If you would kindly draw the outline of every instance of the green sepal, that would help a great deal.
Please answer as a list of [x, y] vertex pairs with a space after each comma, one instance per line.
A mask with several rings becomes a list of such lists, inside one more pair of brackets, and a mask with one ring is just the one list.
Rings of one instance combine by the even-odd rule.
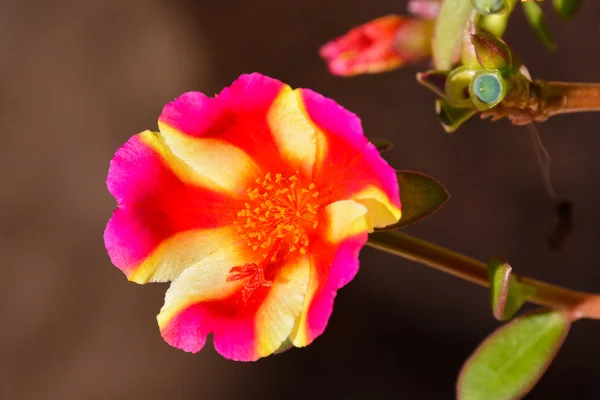
[[545, 311], [528, 314], [516, 319], [501, 327], [489, 336], [475, 351], [462, 367], [457, 384], [457, 400], [508, 399], [520, 399], [527, 394], [540, 379], [558, 352], [568, 333], [571, 323], [570, 319], [559, 311]]
[[490, 288], [491, 305], [493, 314], [496, 319], [500, 321], [505, 321], [511, 319], [526, 301], [530, 296], [534, 294], [534, 289], [531, 287], [518, 281], [512, 274], [512, 267], [500, 256], [493, 256], [488, 263], [488, 273]]
[[529, 24], [540, 41], [550, 50], [556, 50], [556, 44], [546, 23], [544, 14], [540, 6], [534, 1], [526, 1], [522, 3], [526, 18]]
[[435, 105], [436, 113], [441, 124], [446, 133], [453, 133], [461, 125], [473, 116], [476, 112], [476, 110], [472, 108], [460, 108], [451, 106], [445, 99], [436, 99]]
[[433, 178], [420, 172], [402, 170], [396, 172], [402, 201], [402, 215], [400, 220], [395, 224], [382, 228], [376, 228], [375, 232], [392, 231], [397, 230], [419, 221], [429, 216], [437, 211], [449, 200], [450, 196], [446, 188], [439, 182]]
[[378, 138], [369, 138], [369, 140], [376, 148], [380, 153], [383, 153], [388, 151], [392, 149], [394, 145], [393, 142], [390, 141], [386, 139]]
[[295, 347], [289, 338], [287, 338], [274, 353], [275, 354], [280, 354], [289, 350]]
[[448, 72], [444, 71], [432, 70], [420, 73], [417, 73], [416, 78], [419, 83], [433, 92], [440, 97], [445, 98], [445, 88]]

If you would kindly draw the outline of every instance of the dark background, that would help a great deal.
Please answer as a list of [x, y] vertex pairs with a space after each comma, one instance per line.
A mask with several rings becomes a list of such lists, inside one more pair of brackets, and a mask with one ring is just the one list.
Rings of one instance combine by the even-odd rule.
[[[192, 1], [124, 0], [70, 1], [4, 1], [0, 2], [0, 250], [2, 256], [0, 296], [0, 397], [7, 399], [304, 399], [308, 398], [453, 399], [456, 374], [474, 347], [498, 325], [492, 318], [485, 290], [422, 266], [366, 248], [361, 252], [362, 268], [356, 279], [339, 293], [328, 329], [313, 345], [244, 365], [223, 359], [209, 345], [196, 356], [171, 348], [160, 338], [155, 319], [163, 301], [166, 284], [139, 286], [128, 282], [106, 256], [101, 234], [115, 204], [104, 185], [110, 157], [132, 134], [153, 128], [163, 105], [186, 90], [198, 90], [213, 95], [242, 73], [259, 71], [297, 87], [309, 87], [335, 100], [361, 116], [367, 136], [390, 138], [397, 144], [387, 158], [394, 167], [425, 172], [445, 183], [453, 197], [440, 213], [406, 231], [486, 261], [491, 253], [502, 252], [517, 272], [582, 290], [600, 291], [599, 147], [598, 114], [563, 115], [538, 126], [552, 160], [552, 175], [557, 191], [574, 202], [575, 231], [563, 252], [549, 251], [545, 236], [555, 222], [550, 199], [544, 189], [527, 131], [504, 122], [470, 121], [453, 136], [445, 135], [434, 117], [432, 94], [417, 86], [413, 74], [426, 66], [405, 68], [391, 73], [347, 79], [330, 76], [316, 52], [321, 44], [360, 23], [390, 13], [405, 13], [404, 0], [351, 1], [318, 0]], [[586, 0], [581, 13], [570, 23], [561, 23], [551, 14], [550, 21], [560, 47], [557, 53], [546, 52], [529, 31], [520, 10], [514, 14], [507, 39], [535, 76], [552, 80], [599, 81], [600, 3]], [[600, 356], [598, 322], [576, 322], [562, 351], [528, 399], [600, 399], [600, 384], [595, 358]]]

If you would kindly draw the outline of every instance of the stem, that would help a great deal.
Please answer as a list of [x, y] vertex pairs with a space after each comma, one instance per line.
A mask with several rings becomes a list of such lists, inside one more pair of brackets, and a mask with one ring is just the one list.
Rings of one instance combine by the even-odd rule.
[[600, 84], [596, 83], [575, 83], [555, 82], [535, 81], [540, 86], [542, 97], [545, 102], [544, 109], [546, 116], [552, 116], [560, 114], [593, 111], [600, 111]]
[[481, 112], [481, 118], [492, 117], [492, 122], [506, 116], [514, 125], [526, 125], [530, 123], [546, 121], [549, 117], [561, 114], [595, 111], [600, 111], [600, 83], [579, 83], [549, 82], [542, 80], [535, 80], [531, 83], [527, 80], [526, 85], [530, 85], [526, 90], [520, 88], [509, 90], [502, 103], [488, 110]]
[[[368, 245], [378, 249], [431, 267], [485, 287], [489, 287], [487, 264], [445, 248], [399, 232], [376, 232], [369, 235]], [[600, 319], [600, 295], [570, 290], [554, 285], [513, 274], [516, 279], [534, 289], [533, 293], [527, 300], [532, 303], [551, 308], [566, 311], [573, 320], [581, 318]]]

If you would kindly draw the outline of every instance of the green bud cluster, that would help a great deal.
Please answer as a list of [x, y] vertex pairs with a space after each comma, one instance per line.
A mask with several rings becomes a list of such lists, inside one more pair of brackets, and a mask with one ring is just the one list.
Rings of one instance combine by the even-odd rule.
[[505, 42], [491, 34], [480, 32], [468, 36], [462, 45], [469, 46], [468, 51], [462, 53], [469, 56], [463, 58], [463, 63], [450, 71], [431, 70], [417, 75], [417, 80], [440, 97], [436, 102], [436, 110], [441, 123], [447, 132], [453, 132], [460, 125], [476, 113], [488, 110], [499, 105], [522, 77], [521, 65]]

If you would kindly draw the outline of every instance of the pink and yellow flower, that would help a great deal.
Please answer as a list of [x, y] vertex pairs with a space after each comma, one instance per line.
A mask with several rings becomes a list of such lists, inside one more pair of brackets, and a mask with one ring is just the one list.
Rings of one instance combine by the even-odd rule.
[[145, 131], [133, 137], [118, 150], [111, 163], [106, 185], [119, 204], [105, 230], [105, 244], [112, 261], [132, 281], [139, 283], [172, 281], [157, 319], [162, 336], [169, 344], [189, 352], [198, 352], [204, 345], [208, 334], [212, 333], [215, 349], [226, 358], [249, 361], [272, 354], [288, 339], [296, 347], [306, 346], [325, 330], [337, 290], [352, 280], [358, 269], [358, 254], [371, 230], [397, 222], [401, 216], [398, 185], [395, 173], [363, 135], [360, 119], [334, 102], [308, 89], [293, 89], [278, 81], [258, 74], [244, 75], [214, 98], [195, 92], [186, 93], [164, 107], [158, 123], [160, 132]]
[[[395, 15], [389, 15], [371, 21], [363, 25], [354, 28], [344, 35], [332, 40], [320, 48], [320, 56], [327, 62], [330, 72], [335, 75], [344, 76], [379, 73], [395, 69], [408, 63], [416, 63], [426, 59], [430, 56], [434, 22], [425, 18], [417, 18]], [[432, 13], [433, 10], [423, 10]]]

